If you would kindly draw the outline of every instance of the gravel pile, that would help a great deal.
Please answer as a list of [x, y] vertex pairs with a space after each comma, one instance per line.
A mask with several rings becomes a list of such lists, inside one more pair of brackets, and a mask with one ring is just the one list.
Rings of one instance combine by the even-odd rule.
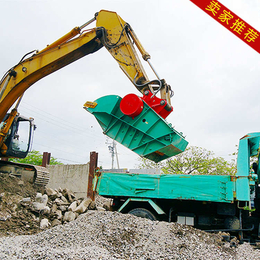
[[93, 211], [91, 210], [86, 213], [81, 215], [75, 220], [64, 225], [60, 225], [34, 235], [7, 237], [0, 238], [0, 259], [71, 259], [75, 260], [80, 259], [143, 259], [147, 260], [158, 259], [222, 259], [260, 259], [260, 252], [252, 248], [249, 244], [237, 245], [237, 247], [230, 247], [230, 243], [223, 243], [221, 235], [211, 234], [186, 226], [180, 225], [176, 223], [171, 223], [152, 221], [125, 214], [121, 214], [117, 212], [109, 212]]

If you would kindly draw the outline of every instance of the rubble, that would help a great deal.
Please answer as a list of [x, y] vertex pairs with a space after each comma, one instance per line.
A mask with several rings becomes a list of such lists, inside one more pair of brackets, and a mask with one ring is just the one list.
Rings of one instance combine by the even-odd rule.
[[226, 234], [212, 234], [180, 224], [155, 221], [140, 218], [127, 214], [109, 211], [112, 200], [97, 196], [96, 202], [82, 198], [76, 198], [75, 194], [67, 189], [60, 189], [54, 190], [49, 188], [41, 189], [27, 185], [26, 181], [22, 186], [18, 186], [14, 177], [10, 183], [8, 178], [0, 174], [0, 259], [6, 260], [19, 259], [126, 259], [156, 260], [161, 259], [198, 259], [202, 260], [213, 259], [248, 259], [252, 260], [260, 259], [260, 253], [258, 249], [254, 249], [247, 243], [239, 244], [237, 239], [225, 240]]
[[[22, 198], [20, 201], [21, 205], [29, 211], [30, 211], [41, 219], [39, 226], [41, 230], [48, 228], [51, 226], [55, 226], [69, 222], [73, 221], [77, 218], [79, 214], [85, 213], [89, 208], [96, 209], [95, 202], [88, 198], [77, 199], [75, 195], [71, 190], [65, 189], [54, 190], [50, 188], [47, 188], [44, 190], [45, 194], [37, 193], [34, 201], [30, 198]], [[104, 205], [107, 209], [108, 204]]]
[[212, 259], [225, 260], [246, 259], [254, 260], [259, 259], [260, 254], [258, 250], [253, 250], [249, 244], [245, 243], [236, 247], [230, 247], [230, 243], [223, 241], [221, 234], [210, 234], [182, 224], [153, 221], [147, 219], [143, 219], [127, 214], [121, 214], [117, 212], [106, 211], [88, 210], [86, 213], [79, 215], [77, 219], [73, 221], [47, 229], [38, 234], [27, 236], [4, 237], [0, 238], [0, 259], [6, 260], [19, 259], [91, 259], [95, 260], [108, 259], [130, 259], [151, 260], [166, 259], [194, 260], [198, 259], [203, 260]]
[[61, 190], [61, 188], [54, 190], [50, 188], [42, 188], [25, 182], [21, 185], [17, 184], [21, 182], [19, 178], [13, 177], [0, 173], [0, 236], [22, 234], [34, 234], [40, 232], [44, 229], [70, 222], [76, 219], [79, 215], [84, 213], [89, 209], [97, 209], [96, 204], [91, 199], [81, 198], [78, 199], [73, 192], [66, 188]]

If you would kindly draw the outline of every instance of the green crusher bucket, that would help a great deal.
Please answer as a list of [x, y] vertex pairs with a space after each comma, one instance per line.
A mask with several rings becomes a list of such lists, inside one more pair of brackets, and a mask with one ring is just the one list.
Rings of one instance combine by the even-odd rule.
[[179, 133], [150, 107], [144, 102], [144, 106], [142, 112], [136, 117], [132, 118], [122, 113], [120, 109], [120, 103], [122, 98], [116, 95], [107, 95], [109, 96], [104, 96], [90, 103], [95, 104], [92, 108], [87, 101], [84, 107], [87, 111], [94, 115], [103, 130], [103, 133], [131, 150], [141, 156], [151, 160], [157, 163], [158, 162], [178, 154], [184, 151], [188, 144], [188, 143], [184, 138], [181, 133]]

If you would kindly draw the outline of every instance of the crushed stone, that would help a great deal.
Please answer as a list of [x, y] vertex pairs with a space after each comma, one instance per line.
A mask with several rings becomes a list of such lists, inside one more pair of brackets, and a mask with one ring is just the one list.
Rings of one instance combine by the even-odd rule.
[[116, 212], [90, 210], [86, 213], [81, 215], [75, 220], [64, 225], [60, 225], [34, 235], [29, 235], [0, 238], [0, 259], [76, 259], [138, 259], [142, 260], [165, 259], [198, 259], [202, 260], [215, 259], [248, 259], [252, 260], [256, 259], [260, 259], [260, 251], [252, 248], [249, 244], [245, 243], [236, 247], [230, 247], [230, 243], [222, 241], [222, 236], [219, 234], [212, 234], [176, 223], [171, 223], [155, 221], [140, 218], [127, 214], [123, 214]]

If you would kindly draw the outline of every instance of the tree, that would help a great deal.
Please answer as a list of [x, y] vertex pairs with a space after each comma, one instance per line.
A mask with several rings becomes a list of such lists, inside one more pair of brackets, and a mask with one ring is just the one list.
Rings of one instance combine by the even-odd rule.
[[[33, 150], [32, 151], [28, 153], [27, 157], [22, 159], [17, 158], [13, 158], [8, 161], [19, 163], [29, 164], [36, 165], [42, 165], [42, 155], [39, 151]], [[50, 165], [62, 165], [61, 161], [60, 163], [56, 158], [51, 157], [50, 161]]]
[[136, 167], [143, 169], [160, 169], [164, 167], [165, 167], [165, 162], [162, 162], [156, 163], [143, 157], [138, 157], [138, 159], [140, 162], [138, 166]]
[[161, 168], [164, 174], [184, 174], [219, 175], [230, 175], [235, 174], [236, 168], [233, 162], [227, 162], [224, 158], [220, 157], [214, 157], [214, 153], [203, 148], [194, 146], [190, 146], [183, 153], [179, 154], [168, 160], [157, 164], [146, 159], [142, 158], [142, 162], [139, 166], [143, 168]]

